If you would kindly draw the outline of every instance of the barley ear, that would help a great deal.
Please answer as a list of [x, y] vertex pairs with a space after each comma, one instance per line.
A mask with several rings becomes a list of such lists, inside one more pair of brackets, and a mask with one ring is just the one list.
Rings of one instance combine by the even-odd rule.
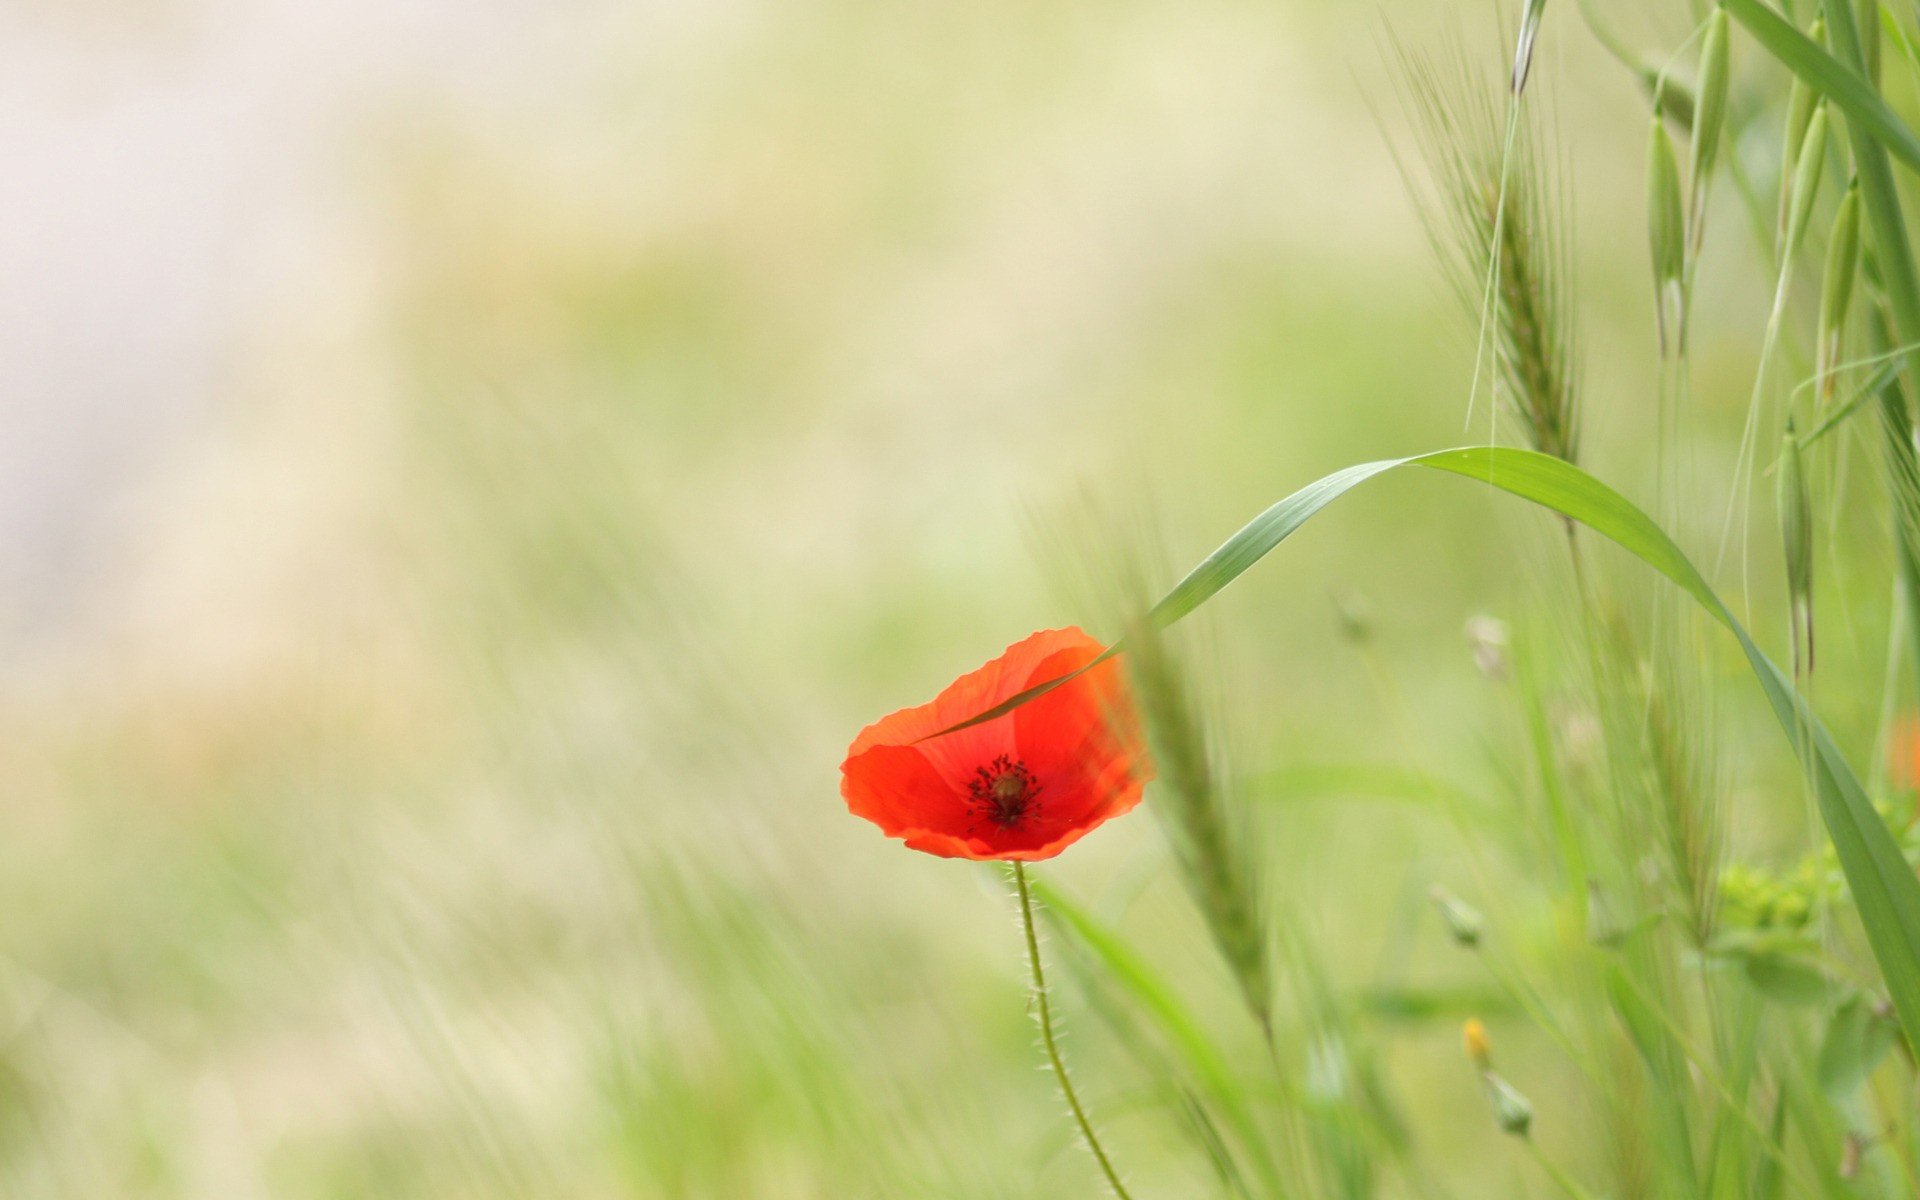
[[1539, 130], [1527, 113], [1514, 114], [1511, 141], [1502, 107], [1458, 52], [1435, 59], [1402, 50], [1404, 93], [1415, 118], [1423, 127], [1422, 149], [1433, 176], [1432, 202], [1424, 214], [1435, 246], [1445, 255], [1450, 279], [1477, 324], [1490, 320], [1497, 369], [1495, 391], [1533, 449], [1570, 462], [1577, 460], [1579, 445], [1578, 383], [1571, 323], [1570, 265], [1561, 223], [1563, 211], [1555, 174], [1547, 168]]
[[1266, 1034], [1272, 1035], [1268, 931], [1263, 918], [1257, 865], [1248, 848], [1253, 845], [1222, 789], [1206, 725], [1192, 693], [1189, 674], [1173, 652], [1164, 634], [1148, 620], [1139, 620], [1129, 628], [1126, 660], [1154, 759], [1158, 790], [1156, 802], [1186, 886], [1232, 975], [1251, 1014]]

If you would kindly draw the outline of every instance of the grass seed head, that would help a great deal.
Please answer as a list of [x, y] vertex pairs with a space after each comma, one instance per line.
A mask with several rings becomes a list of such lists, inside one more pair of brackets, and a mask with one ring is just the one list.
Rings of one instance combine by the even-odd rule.
[[1846, 321], [1856, 280], [1860, 241], [1860, 199], [1857, 181], [1848, 190], [1840, 203], [1829, 239], [1823, 275], [1816, 344], [1816, 375], [1821, 403], [1825, 405], [1832, 397]]
[[1155, 806], [1163, 821], [1188, 890], [1256, 1021], [1267, 1028], [1271, 1019], [1269, 944], [1258, 868], [1238, 810], [1223, 788], [1207, 723], [1193, 692], [1191, 674], [1162, 633], [1144, 618], [1129, 628], [1126, 661], [1155, 764], [1158, 784]]
[[1465, 948], [1473, 948], [1479, 945], [1485, 926], [1485, 919], [1481, 913], [1441, 886], [1435, 885], [1430, 892], [1430, 896], [1455, 943]]
[[1729, 30], [1729, 20], [1724, 8], [1716, 7], [1708, 20], [1699, 63], [1699, 88], [1692, 133], [1691, 175], [1696, 197], [1705, 189], [1716, 160], [1725, 127], [1731, 68]]
[[1814, 523], [1800, 446], [1790, 417], [1783, 434], [1781, 454], [1776, 477], [1776, 494], [1786, 564], [1796, 675], [1811, 669], [1813, 648], [1812, 611], [1812, 592], [1814, 561], [1813, 534]]
[[[1784, 245], [1791, 203], [1793, 171], [1820, 96], [1796, 75], [1790, 86], [1780, 159], [1780, 183], [1776, 224], [1776, 240]], [[1808, 31], [1809, 38], [1817, 44], [1825, 43], [1825, 24], [1817, 18]]]
[[1650, 128], [1647, 170], [1649, 237], [1656, 301], [1657, 326], [1662, 353], [1680, 345], [1680, 324], [1683, 319], [1686, 257], [1686, 235], [1681, 183], [1675, 148], [1660, 110], [1657, 106]]
[[1826, 105], [1817, 104], [1798, 152], [1793, 174], [1785, 236], [1781, 248], [1781, 258], [1784, 263], [1797, 253], [1804, 238], [1824, 170], [1828, 136], [1828, 125]]
[[1523, 1138], [1529, 1136], [1534, 1112], [1528, 1099], [1498, 1074], [1487, 1072], [1483, 1078], [1489, 1100], [1500, 1128], [1508, 1134]]
[[[1563, 202], [1530, 107], [1514, 112], [1456, 48], [1445, 55], [1416, 55], [1403, 48], [1401, 77], [1409, 107], [1423, 130], [1421, 145], [1434, 186], [1425, 215], [1430, 235], [1445, 260], [1448, 276], [1477, 329], [1488, 315], [1497, 366], [1496, 390], [1532, 449], [1572, 462], [1578, 459], [1579, 427], [1573, 345], [1569, 323], [1571, 272], [1563, 229]], [[1518, 122], [1509, 143], [1508, 118]]]

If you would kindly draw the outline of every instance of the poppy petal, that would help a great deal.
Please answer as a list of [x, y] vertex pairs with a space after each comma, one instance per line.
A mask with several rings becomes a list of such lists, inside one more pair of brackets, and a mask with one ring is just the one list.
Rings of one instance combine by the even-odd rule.
[[[1039, 632], [1010, 647], [1001, 657], [953, 682], [931, 703], [897, 712], [865, 728], [855, 740], [843, 765], [842, 793], [851, 810], [915, 849], [947, 857], [1032, 860], [1051, 857], [1107, 819], [1136, 806], [1150, 770], [1139, 747], [1138, 725], [1118, 664], [1106, 663], [1001, 717], [950, 733], [939, 732], [997, 705], [1022, 690], [1087, 665], [1106, 650], [1077, 627]], [[982, 792], [989, 782], [1013, 789], [1002, 795]]]
[[951, 816], [958, 798], [926, 756], [911, 747], [879, 746], [849, 758], [843, 765], [842, 794], [852, 812], [875, 822], [894, 835], [907, 828], [932, 828]]
[[876, 745], [902, 745], [915, 743], [980, 714], [1044, 678], [1035, 678], [1035, 667], [1059, 651], [1092, 646], [1095, 656], [1104, 648], [1076, 626], [1040, 631], [1008, 647], [1001, 656], [950, 683], [931, 703], [900, 710], [862, 729], [849, 750], [849, 757]]
[[[1040, 775], [1076, 777], [1084, 774], [1088, 763], [1102, 762], [1138, 743], [1138, 721], [1128, 696], [1121, 664], [1111, 659], [1013, 711], [1015, 745], [1022, 759]], [[1028, 687], [1080, 668], [1099, 656], [1097, 643], [1089, 652], [1078, 649], [1059, 652], [1038, 664]]]

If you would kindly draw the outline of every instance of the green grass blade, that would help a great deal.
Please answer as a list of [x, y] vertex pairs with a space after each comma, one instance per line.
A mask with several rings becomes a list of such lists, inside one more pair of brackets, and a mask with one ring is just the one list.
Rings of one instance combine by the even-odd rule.
[[[1402, 464], [1398, 461], [1382, 461], [1345, 468], [1311, 484], [1265, 510], [1212, 553], [1155, 605], [1148, 616], [1157, 626], [1167, 627], [1193, 611], [1240, 575], [1334, 499], [1365, 480]], [[973, 717], [928, 736], [937, 737], [1000, 717], [1120, 652], [1124, 647], [1124, 638], [1098, 658], [1067, 675], [1038, 684]]]
[[1724, 0], [1723, 7], [1749, 31], [1772, 55], [1813, 88], [1828, 97], [1894, 155], [1916, 171], [1920, 171], [1920, 138], [1882, 99], [1867, 80], [1832, 55], [1761, 0]]
[[1211, 598], [1328, 504], [1362, 482], [1403, 464], [1391, 460], [1351, 466], [1318, 480], [1266, 509], [1195, 567], [1153, 609], [1150, 615], [1157, 624], [1167, 625], [1179, 620]]

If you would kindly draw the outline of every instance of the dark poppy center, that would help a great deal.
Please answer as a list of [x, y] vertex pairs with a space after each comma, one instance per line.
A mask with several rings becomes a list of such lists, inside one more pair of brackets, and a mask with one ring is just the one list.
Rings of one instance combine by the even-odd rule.
[[1014, 826], [1031, 810], [1041, 789], [1032, 772], [1021, 762], [1006, 755], [1000, 755], [989, 764], [978, 769], [968, 785], [974, 806], [989, 819], [1004, 828]]

